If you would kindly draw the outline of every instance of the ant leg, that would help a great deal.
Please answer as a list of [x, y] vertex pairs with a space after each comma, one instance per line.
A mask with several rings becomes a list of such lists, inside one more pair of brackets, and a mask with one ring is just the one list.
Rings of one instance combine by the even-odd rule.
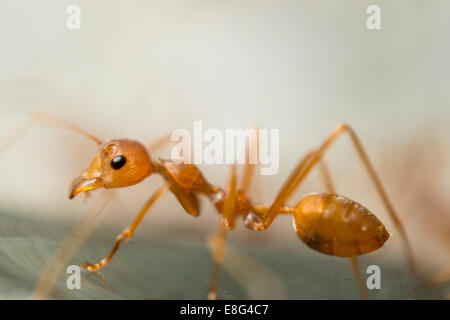
[[358, 137], [351, 127], [346, 124], [341, 124], [329, 135], [317, 150], [307, 155], [299, 164], [283, 186], [267, 213], [263, 218], [264, 219], [262, 228], [268, 228], [278, 213], [279, 208], [286, 202], [311, 170], [323, 156], [330, 147], [334, 143], [336, 139], [344, 133], [348, 133], [355, 148], [371, 179], [374, 183], [379, 194], [385, 206], [400, 234], [405, 244], [406, 256], [409, 268], [414, 273], [416, 273], [416, 268], [409, 239], [404, 228], [387, 195]]
[[[208, 300], [213, 300], [217, 299], [218, 284], [220, 267], [223, 259], [223, 251], [225, 243], [227, 231], [227, 226], [233, 228], [235, 225], [235, 220], [234, 205], [236, 198], [230, 200], [233, 208], [230, 212], [228, 212], [229, 208], [226, 208], [224, 203], [224, 209], [222, 214], [218, 231], [214, 240], [211, 240], [214, 242], [215, 250], [213, 254], [213, 267], [211, 285], [210, 291], [208, 295]], [[247, 160], [244, 166], [240, 188], [240, 192], [247, 194], [250, 186], [256, 164], [252, 164], [250, 160], [255, 159], [255, 154], [258, 155], [259, 145], [259, 133], [256, 129], [256, 145], [252, 144], [252, 140], [249, 138], [249, 147], [246, 151], [246, 156]], [[229, 192], [225, 201], [231, 197], [236, 197], [236, 170], [235, 166], [232, 166], [229, 184]]]
[[101, 214], [114, 198], [115, 192], [107, 191], [103, 194], [103, 200], [98, 208], [94, 205], [88, 212], [76, 225], [62, 243], [50, 259], [40, 276], [38, 281], [35, 286], [33, 291], [31, 297], [35, 299], [46, 299], [50, 298], [53, 289], [60, 275], [81, 246], [88, 238], [100, 220]]
[[[349, 257], [348, 260], [354, 277], [356, 281], [359, 294], [360, 298], [364, 300], [368, 300], [369, 296], [368, 291], [363, 279], [359, 262], [357, 256], [353, 257]], [[322, 180], [327, 192], [336, 194], [335, 188], [332, 181], [330, 173], [324, 159], [319, 162], [319, 168]]]
[[240, 188], [244, 194], [247, 194], [250, 187], [250, 184], [253, 177], [256, 164], [251, 163], [252, 158], [254, 160], [258, 158], [259, 152], [259, 131], [256, 129], [254, 129], [256, 132], [254, 139], [249, 138], [249, 147], [246, 151], [246, 158], [247, 160], [244, 166], [241, 183]]
[[107, 257], [106, 257], [98, 263], [94, 264], [87, 262], [81, 265], [81, 267], [90, 271], [94, 271], [98, 270], [102, 268], [112, 259], [119, 247], [122, 241], [126, 240], [127, 242], [130, 241], [137, 227], [142, 220], [145, 215], [153, 205], [168, 189], [167, 185], [165, 184], [154, 192], [141, 209], [139, 213], [135, 219], [132, 224], [125, 228], [116, 238], [115, 244]]
[[29, 120], [20, 126], [16, 128], [4, 137], [0, 143], [0, 154], [2, 153], [10, 146], [21, 137], [30, 129], [36, 125], [46, 125], [56, 127], [74, 132], [83, 135], [92, 140], [97, 144], [101, 146], [102, 141], [91, 133], [75, 124], [69, 121], [57, 118], [51, 115], [39, 112], [35, 112]]
[[319, 170], [322, 182], [324, 185], [327, 192], [332, 193], [336, 193], [335, 188], [335, 187], [332, 181], [330, 172], [327, 165], [326, 164], [325, 159], [322, 159], [319, 163]]
[[209, 293], [207, 298], [210, 300], [216, 300], [217, 298], [219, 276], [220, 268], [223, 256], [223, 251], [226, 237], [227, 233], [227, 225], [229, 225], [227, 221], [234, 220], [235, 214], [234, 210], [235, 206], [236, 198], [236, 165], [231, 166], [231, 171], [228, 184], [229, 188], [224, 201], [223, 209], [221, 214], [219, 227], [215, 239], [215, 249], [213, 253], [213, 267], [211, 285]]
[[357, 283], [359, 295], [362, 300], [369, 300], [369, 294], [362, 275], [361, 268], [358, 258], [356, 256], [352, 257], [349, 257], [348, 260], [353, 274]]
[[[100, 204], [98, 208], [94, 205], [88, 213], [79, 221], [57, 250], [53, 255], [44, 269], [32, 293], [31, 297], [37, 299], [48, 299], [61, 273], [81, 246], [89, 237], [98, 223], [101, 214], [112, 201], [116, 192], [107, 190], [103, 196], [104, 200]], [[33, 119], [29, 120], [27, 124], [15, 130], [15, 133], [9, 135], [10, 139], [5, 139], [5, 141], [10, 141], [18, 138], [32, 126], [38, 123], [38, 118], [58, 122], [60, 120], [44, 114], [35, 114]], [[161, 146], [161, 139], [155, 143], [149, 145], [149, 152]], [[83, 129], [76, 127], [75, 131], [78, 132]], [[4, 145], [1, 146], [0, 151], [4, 150]], [[62, 120], [61, 127], [66, 122]]]

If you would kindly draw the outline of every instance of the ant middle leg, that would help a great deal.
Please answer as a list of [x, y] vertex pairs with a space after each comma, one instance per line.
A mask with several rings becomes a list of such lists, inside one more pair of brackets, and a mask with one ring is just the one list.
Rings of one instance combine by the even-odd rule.
[[[237, 192], [236, 188], [237, 180], [236, 168], [234, 164], [231, 169], [228, 185], [229, 189], [224, 203], [224, 208], [221, 216], [217, 233], [214, 240], [215, 244], [213, 255], [213, 267], [210, 290], [208, 296], [209, 301], [217, 299], [219, 275], [220, 268], [223, 258], [223, 252], [228, 229], [234, 229], [236, 222], [236, 215], [234, 210], [237, 196]], [[247, 160], [244, 167], [239, 190], [244, 194], [247, 194], [253, 177], [256, 164], [250, 163], [259, 149], [259, 135], [257, 130], [253, 143], [256, 139], [256, 144], [251, 144], [246, 151], [246, 156]], [[228, 200], [228, 205], [225, 204]]]
[[216, 300], [218, 293], [218, 287], [220, 267], [223, 259], [223, 253], [227, 232], [227, 228], [235, 219], [235, 206], [237, 194], [236, 193], [236, 166], [232, 164], [228, 185], [229, 187], [225, 198], [222, 212], [220, 217], [220, 221], [217, 233], [215, 237], [215, 246], [213, 254], [213, 266], [210, 291], [207, 296], [208, 300]]

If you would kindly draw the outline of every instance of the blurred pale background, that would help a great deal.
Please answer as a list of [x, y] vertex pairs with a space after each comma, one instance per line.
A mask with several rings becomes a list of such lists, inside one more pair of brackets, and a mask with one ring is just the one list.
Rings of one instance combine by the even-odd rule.
[[[44, 111], [75, 122], [103, 138], [130, 137], [146, 142], [178, 128], [192, 129], [194, 120], [203, 120], [205, 128], [247, 128], [253, 126], [280, 129], [280, 170], [276, 176], [256, 177], [251, 197], [257, 202], [269, 204], [292, 168], [306, 151], [318, 145], [339, 122], [347, 122], [356, 129], [406, 226], [422, 262], [430, 261], [433, 266], [448, 264], [449, 224], [449, 180], [450, 54], [450, 1], [194, 1], [2, 1], [0, 9], [0, 137], [23, 121], [34, 111]], [[68, 201], [68, 185], [89, 163], [97, 147], [82, 136], [54, 129], [38, 128], [22, 139], [0, 158], [0, 203], [3, 208], [41, 217], [42, 222], [53, 219], [73, 219], [83, 214], [88, 206], [82, 198]], [[339, 193], [355, 199], [374, 211], [394, 234], [387, 249], [377, 254], [397, 256], [401, 245], [393, 225], [348, 140], [344, 137], [326, 157]], [[183, 212], [170, 194], [147, 216], [139, 232], [185, 229], [202, 236], [217, 229], [217, 215], [205, 200], [203, 215], [195, 219]], [[130, 222], [144, 201], [163, 180], [153, 177], [144, 183], [119, 191], [118, 198], [103, 220], [118, 231]], [[295, 235], [289, 218], [281, 217], [268, 232], [257, 235], [241, 227], [230, 236], [264, 244], [274, 240], [285, 246], [304, 246]], [[366, 27], [366, 7], [375, 3], [381, 7], [382, 30], [370, 32]], [[224, 166], [201, 166], [209, 181], [223, 186], [229, 169]], [[81, 6], [81, 30], [68, 30], [66, 9], [71, 3]], [[315, 172], [296, 194], [323, 190]], [[99, 199], [95, 193], [87, 202]], [[167, 150], [162, 150], [161, 156], [168, 156]]]

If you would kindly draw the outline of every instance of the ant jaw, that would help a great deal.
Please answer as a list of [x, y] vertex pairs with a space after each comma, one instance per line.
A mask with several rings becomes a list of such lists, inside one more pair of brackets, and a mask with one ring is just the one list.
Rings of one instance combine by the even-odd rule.
[[69, 199], [72, 199], [77, 195], [81, 193], [85, 192], [102, 187], [103, 185], [100, 178], [96, 177], [91, 179], [86, 179], [81, 176], [74, 180], [72, 184], [71, 191], [69, 195]]

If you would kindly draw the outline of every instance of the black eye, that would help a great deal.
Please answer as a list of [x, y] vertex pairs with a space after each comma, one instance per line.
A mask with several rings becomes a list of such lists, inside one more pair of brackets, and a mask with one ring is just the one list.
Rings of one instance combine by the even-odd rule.
[[118, 170], [124, 166], [126, 162], [126, 158], [124, 156], [120, 155], [115, 157], [111, 160], [110, 165], [114, 170]]

